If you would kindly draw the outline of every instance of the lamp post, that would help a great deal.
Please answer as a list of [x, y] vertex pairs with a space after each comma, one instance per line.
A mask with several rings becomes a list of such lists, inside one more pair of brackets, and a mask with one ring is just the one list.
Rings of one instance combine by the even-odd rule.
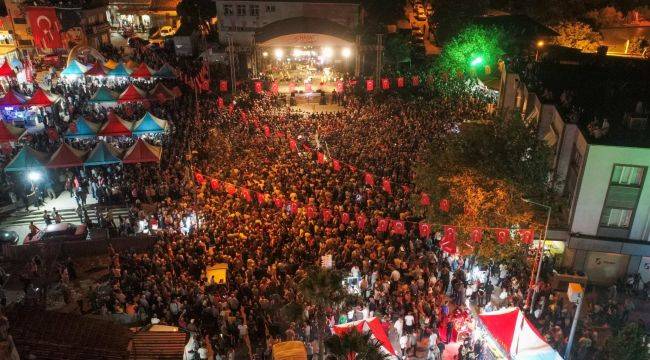
[[570, 283], [567, 293], [570, 301], [576, 303], [576, 309], [573, 320], [567, 345], [564, 356], [564, 360], [570, 360], [571, 355], [571, 351], [574, 339], [578, 321], [583, 302], [584, 302], [584, 290], [579, 284], [575, 283]]
[[536, 47], [535, 62], [538, 62], [539, 58], [539, 54], [540, 50], [544, 47], [545, 43], [543, 40], [539, 40], [538, 42], [537, 40]]
[[[539, 290], [539, 284], [541, 272], [542, 263], [543, 259], [543, 249], [547, 236], [548, 229], [550, 221], [551, 211], [552, 208], [550, 206], [532, 201], [527, 199], [521, 199], [525, 202], [545, 208], [547, 211], [547, 216], [543, 238], [539, 243], [537, 256], [538, 260], [536, 266], [536, 274], [534, 284], [533, 293], [528, 292], [526, 303], [526, 307], [527, 305], [531, 314], [534, 312], [534, 306]], [[531, 280], [529, 286], [533, 284], [533, 273], [531, 270]], [[532, 300], [530, 299], [532, 294]]]

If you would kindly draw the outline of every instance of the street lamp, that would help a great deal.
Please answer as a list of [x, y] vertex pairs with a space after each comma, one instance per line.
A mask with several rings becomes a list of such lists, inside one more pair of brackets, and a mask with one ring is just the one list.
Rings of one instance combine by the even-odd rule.
[[[548, 229], [550, 221], [551, 212], [552, 208], [550, 206], [539, 203], [523, 198], [521, 199], [525, 202], [545, 208], [547, 211], [547, 218], [544, 232], [543, 239], [540, 239], [537, 256], [538, 258], [534, 287], [531, 301], [531, 294], [529, 290], [526, 302], [526, 306], [528, 306], [531, 314], [534, 312], [534, 306], [539, 290], [539, 283], [540, 279], [543, 256], [543, 249], [547, 236]], [[533, 273], [531, 270], [531, 280], [528, 286], [533, 285]]]
[[348, 58], [351, 56], [351, 49], [347, 47], [346, 47], [342, 49], [342, 56], [347, 59]]
[[545, 42], [542, 40], [538, 40], [536, 44], [536, 50], [535, 61], [537, 62], [539, 58], [539, 54], [541, 49], [545, 46]]
[[277, 60], [281, 60], [284, 54], [283, 50], [281, 48], [277, 48], [276, 50], [275, 48], [274, 54]]

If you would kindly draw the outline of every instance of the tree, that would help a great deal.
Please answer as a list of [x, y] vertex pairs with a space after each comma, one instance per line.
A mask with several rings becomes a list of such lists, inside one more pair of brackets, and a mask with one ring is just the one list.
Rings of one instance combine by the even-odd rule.
[[629, 323], [614, 336], [609, 339], [605, 348], [607, 354], [606, 358], [614, 360], [646, 360], [650, 359], [650, 355], [648, 352], [648, 341], [644, 330], [637, 323]]
[[490, 1], [486, 0], [463, 1], [455, 0], [440, 0], [433, 2], [434, 10], [433, 21], [436, 25], [436, 39], [439, 44], [445, 44], [466, 27], [473, 18], [484, 14], [488, 7]]
[[634, 37], [630, 39], [628, 49], [628, 53], [638, 55], [644, 54], [647, 50], [647, 49], [650, 45], [649, 41], [643, 37]]
[[598, 28], [603, 28], [621, 25], [624, 23], [624, 16], [622, 13], [612, 6], [609, 6], [596, 10], [589, 11], [586, 15], [586, 18], [591, 20]]
[[409, 44], [409, 39], [405, 35], [401, 34], [396, 34], [388, 37], [386, 42], [385, 49], [385, 58], [388, 63], [397, 64], [410, 60], [411, 52], [411, 48]]
[[486, 27], [473, 25], [466, 28], [452, 39], [444, 48], [438, 63], [442, 71], [450, 73], [463, 72], [484, 64], [495, 64], [499, 56], [504, 53], [501, 47], [502, 42], [504, 39], [503, 32], [494, 27]]
[[209, 21], [209, 20], [217, 16], [216, 7], [213, 1], [209, 0], [183, 0], [177, 4], [177, 12], [181, 18], [181, 21], [184, 26], [188, 26], [193, 29]]
[[348, 360], [350, 354], [354, 354], [354, 359], [359, 360], [382, 360], [391, 358], [381, 350], [381, 344], [377, 341], [371, 338], [370, 334], [361, 334], [355, 328], [350, 331], [340, 336], [334, 335], [325, 340], [325, 346], [330, 354], [334, 356], [338, 360]]
[[595, 52], [600, 44], [602, 38], [600, 34], [596, 32], [594, 32], [590, 25], [580, 22], [563, 22], [553, 28], [560, 35], [555, 38], [555, 43], [562, 46], [579, 49], [585, 52]]

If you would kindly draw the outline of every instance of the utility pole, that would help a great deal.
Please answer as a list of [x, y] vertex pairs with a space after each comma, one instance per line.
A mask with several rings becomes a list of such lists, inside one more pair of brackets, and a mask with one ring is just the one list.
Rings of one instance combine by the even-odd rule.
[[377, 55], [376, 62], [375, 83], [378, 86], [380, 80], [381, 74], [382, 63], [383, 51], [383, 34], [377, 34], [377, 40], [376, 57]]
[[235, 63], [235, 59], [234, 46], [232, 36], [228, 36], [228, 46], [229, 60], [230, 68], [231, 86], [231, 90], [233, 94], [236, 92], [236, 78]]
[[573, 320], [566, 349], [564, 356], [564, 360], [570, 360], [571, 356], [571, 352], [577, 326], [583, 302], [584, 302], [584, 291], [577, 294], [576, 305], [576, 309]]
[[257, 77], [259, 72], [258, 70], [257, 61], [258, 50], [256, 44], [255, 39], [253, 36], [252, 45], [251, 60], [253, 72], [253, 76]]
[[357, 79], [359, 77], [361, 69], [361, 55], [362, 57], [361, 48], [361, 35], [356, 35], [356, 41], [355, 60], [355, 64], [354, 75]]

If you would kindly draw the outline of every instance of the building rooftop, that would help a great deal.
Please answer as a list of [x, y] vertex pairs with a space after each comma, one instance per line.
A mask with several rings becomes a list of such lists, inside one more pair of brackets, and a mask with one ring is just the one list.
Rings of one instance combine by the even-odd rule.
[[323, 18], [303, 17], [294, 17], [273, 22], [256, 30], [255, 37], [256, 42], [261, 43], [280, 36], [291, 34], [307, 33], [318, 34], [324, 34], [329, 35], [352, 42], [354, 40], [354, 36], [348, 28], [342, 25]]

